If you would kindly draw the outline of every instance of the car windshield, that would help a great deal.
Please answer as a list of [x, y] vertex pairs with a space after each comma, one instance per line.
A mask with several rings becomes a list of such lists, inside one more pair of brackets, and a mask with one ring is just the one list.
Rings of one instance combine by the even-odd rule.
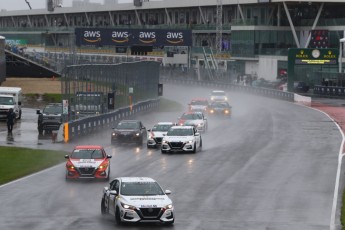
[[43, 111], [43, 113], [48, 114], [61, 114], [62, 112], [62, 106], [46, 106]]
[[197, 120], [202, 119], [202, 115], [199, 113], [191, 113], [189, 114], [183, 114], [181, 117], [181, 119], [186, 120]]
[[164, 193], [160, 186], [159, 186], [157, 182], [123, 182], [121, 185], [121, 187], [120, 194], [128, 196], [143, 196], [164, 195]]
[[162, 125], [159, 124], [155, 125], [152, 129], [152, 131], [156, 131], [167, 132], [172, 125], [167, 125], [169, 124]]
[[135, 122], [121, 122], [117, 125], [117, 129], [139, 129], [139, 123]]
[[101, 149], [75, 149], [72, 153], [70, 157], [72, 158], [81, 159], [100, 159], [104, 158], [103, 154]]
[[214, 103], [213, 102], [212, 107], [217, 108], [228, 108], [229, 106], [229, 104], [227, 103]]
[[189, 136], [193, 135], [193, 130], [190, 128], [186, 129], [188, 128], [183, 129], [181, 128], [174, 128], [176, 129], [171, 129], [167, 132], [167, 136]]
[[3, 105], [13, 105], [14, 103], [14, 101], [12, 97], [0, 97], [0, 104]]
[[194, 105], [202, 105], [207, 106], [208, 104], [208, 102], [206, 101], [193, 101], [189, 104]]
[[225, 96], [225, 93], [223, 92], [212, 92], [212, 96]]

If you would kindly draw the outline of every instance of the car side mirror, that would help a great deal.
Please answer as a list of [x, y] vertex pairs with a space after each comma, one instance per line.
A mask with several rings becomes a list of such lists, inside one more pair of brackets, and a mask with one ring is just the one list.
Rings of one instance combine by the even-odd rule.
[[107, 155], [107, 158], [112, 158], [112, 156], [111, 155]]
[[67, 155], [63, 156], [67, 159], [69, 159], [69, 155]]
[[168, 195], [172, 194], [171, 193], [171, 191], [169, 190], [165, 190], [165, 194]]
[[117, 191], [115, 190], [111, 190], [110, 193], [110, 195], [115, 195], [116, 196], [117, 195]]
[[37, 115], [41, 114], [41, 111], [40, 110], [36, 110], [36, 114], [39, 114]]
[[195, 136], [200, 136], [200, 133], [196, 132], [198, 133], [195, 133]]
[[21, 102], [18, 102], [18, 105], [21, 105]]

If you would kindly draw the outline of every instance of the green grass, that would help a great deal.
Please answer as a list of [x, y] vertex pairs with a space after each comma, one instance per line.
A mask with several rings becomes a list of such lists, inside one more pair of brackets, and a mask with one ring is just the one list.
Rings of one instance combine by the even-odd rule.
[[184, 109], [183, 105], [179, 103], [162, 97], [161, 99], [160, 97], [160, 102], [158, 107], [158, 111], [161, 112], [170, 112], [183, 111]]
[[62, 101], [62, 95], [60, 94], [50, 94], [46, 93], [42, 95], [42, 98], [45, 102], [50, 103], [61, 103]]
[[30, 94], [25, 94], [25, 97], [28, 103], [30, 104], [35, 102], [41, 99], [43, 104], [54, 103], [61, 103], [62, 101], [62, 95], [60, 94], [50, 94], [46, 93], [42, 95], [35, 93], [28, 93]]
[[30, 149], [26, 148], [8, 147], [0, 147], [0, 185], [22, 177], [39, 171], [65, 161], [64, 155], [69, 154], [62, 151], [40, 150]]

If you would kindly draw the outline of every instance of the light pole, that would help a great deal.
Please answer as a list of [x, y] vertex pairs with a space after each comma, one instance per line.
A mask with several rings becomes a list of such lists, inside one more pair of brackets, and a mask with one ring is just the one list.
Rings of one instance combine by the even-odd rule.
[[343, 51], [343, 45], [341, 45], [345, 42], [345, 38], [343, 38], [339, 40], [339, 73], [342, 73], [342, 59], [343, 53], [342, 55]]

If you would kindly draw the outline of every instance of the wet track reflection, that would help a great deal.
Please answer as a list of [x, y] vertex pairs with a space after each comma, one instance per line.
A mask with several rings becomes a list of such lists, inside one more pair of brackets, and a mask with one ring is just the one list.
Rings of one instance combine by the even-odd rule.
[[[15, 124], [12, 141], [8, 139], [5, 123], [0, 123], [0, 145], [71, 151], [74, 145], [91, 144], [103, 145], [111, 157], [111, 177], [128, 176], [147, 176], [156, 179], [164, 189], [172, 190], [170, 197], [174, 201], [176, 218], [175, 224], [171, 227], [154, 224], [131, 224], [117, 227], [113, 216], [101, 216], [100, 207], [102, 189], [109, 184], [103, 181], [87, 180], [66, 182], [64, 164], [4, 186], [0, 186], [0, 229], [43, 229], [158, 229], [235, 229], [256, 230], [261, 229], [294, 230], [325, 229], [329, 228], [334, 182], [336, 171], [338, 154], [341, 138], [339, 132], [324, 114], [286, 102], [229, 92], [230, 103], [233, 107], [233, 115], [231, 119], [219, 119], [208, 116], [209, 128], [206, 134], [201, 134], [203, 142], [203, 150], [196, 153], [181, 153], [161, 154], [160, 149], [147, 149], [145, 144], [141, 146], [129, 145], [114, 146], [110, 144], [111, 129], [83, 138], [71, 143], [53, 143], [48, 135], [42, 138], [38, 136], [37, 125], [37, 116], [34, 109], [24, 109], [23, 119]], [[191, 98], [207, 96], [210, 89], [193, 89], [181, 86], [166, 85], [164, 92], [166, 97], [179, 102], [186, 107]], [[162, 112], [143, 114], [138, 117], [148, 129], [159, 121], [175, 121], [184, 111]], [[313, 129], [304, 130], [302, 124], [312, 126]]]

